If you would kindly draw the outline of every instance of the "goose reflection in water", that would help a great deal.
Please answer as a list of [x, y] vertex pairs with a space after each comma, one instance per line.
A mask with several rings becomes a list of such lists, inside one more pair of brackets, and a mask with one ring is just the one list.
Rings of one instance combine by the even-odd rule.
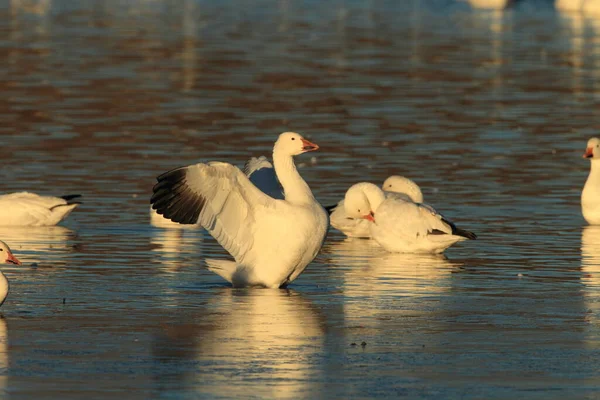
[[343, 281], [344, 311], [345, 326], [357, 327], [349, 332], [349, 342], [372, 339], [378, 340], [380, 329], [405, 330], [408, 325], [417, 318], [427, 318], [433, 308], [437, 306], [440, 297], [446, 294], [451, 283], [451, 276], [463, 263], [450, 261], [442, 255], [388, 253], [370, 240], [347, 239], [339, 242], [330, 242], [328, 248], [331, 258], [330, 262]]
[[21, 260], [25, 265], [32, 263], [49, 264], [55, 266], [61, 266], [66, 265], [67, 261], [64, 257], [66, 253], [70, 253], [74, 251], [74, 245], [72, 242], [76, 237], [76, 232], [61, 226], [44, 226], [42, 227], [0, 227], [0, 237], [5, 242], [10, 243], [11, 249], [18, 252], [22, 259]]
[[0, 393], [6, 393], [7, 381], [8, 381], [9, 359], [8, 336], [8, 327], [6, 319], [2, 316], [0, 316]]
[[161, 264], [163, 271], [172, 273], [176, 272], [182, 267], [193, 265], [198, 262], [200, 254], [201, 244], [203, 240], [203, 232], [198, 229], [167, 229], [153, 228], [151, 240], [152, 249], [159, 257], [154, 258]]
[[582, 263], [582, 280], [585, 285], [584, 295], [586, 300], [587, 306], [591, 313], [592, 321], [595, 326], [600, 322], [600, 226], [594, 226], [590, 225], [584, 227], [582, 231], [581, 247]]
[[442, 290], [444, 285], [440, 284], [440, 280], [446, 279], [455, 268], [462, 264], [450, 261], [445, 255], [422, 254], [388, 253], [374, 241], [349, 238], [338, 242], [331, 242], [327, 249], [331, 256], [331, 263], [343, 269], [339, 272], [344, 278], [345, 286], [367, 293], [395, 296], [399, 294], [414, 295]]
[[185, 319], [185, 323], [175, 323], [164, 327], [154, 339], [153, 354], [160, 369], [155, 375], [157, 388], [161, 391], [181, 390], [187, 392], [193, 391], [199, 395], [216, 396], [226, 393], [228, 397], [245, 397], [250, 393], [258, 398], [273, 397], [283, 398], [316, 397], [320, 390], [318, 386], [321, 362], [318, 355], [323, 352], [325, 331], [324, 320], [316, 307], [298, 293], [290, 290], [266, 289], [262, 290], [226, 288], [213, 294], [206, 304], [181, 317]]

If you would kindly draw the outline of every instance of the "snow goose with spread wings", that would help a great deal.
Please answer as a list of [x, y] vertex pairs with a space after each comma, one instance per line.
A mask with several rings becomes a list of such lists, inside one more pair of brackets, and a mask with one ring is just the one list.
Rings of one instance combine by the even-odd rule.
[[237, 287], [251, 286], [273, 288], [284, 287], [298, 277], [321, 249], [330, 222], [327, 213], [317, 201], [295, 167], [293, 156], [319, 149], [316, 145], [294, 132], [285, 132], [280, 135], [273, 148], [274, 169], [286, 197], [282, 200], [273, 198], [254, 185], [242, 171], [231, 164], [220, 162], [201, 163], [172, 170], [159, 176], [153, 189], [152, 206], [158, 213], [178, 223], [189, 224], [199, 223], [232, 255], [235, 261], [207, 260], [208, 268]]

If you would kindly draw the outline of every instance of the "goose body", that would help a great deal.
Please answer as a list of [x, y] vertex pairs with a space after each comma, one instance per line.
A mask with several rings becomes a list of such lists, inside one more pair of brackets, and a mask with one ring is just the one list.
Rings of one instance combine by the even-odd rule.
[[370, 183], [364, 182], [353, 185], [346, 193], [344, 206], [347, 214], [353, 218], [362, 218], [369, 221], [371, 237], [385, 249], [391, 252], [408, 253], [441, 253], [455, 243], [469, 239], [476, 239], [476, 234], [460, 229], [430, 206], [399, 198], [387, 197], [381, 189]]
[[[331, 226], [340, 231], [349, 237], [367, 238], [371, 237], [369, 221], [361, 218], [353, 218], [349, 217], [344, 208], [344, 200], [343, 199], [335, 206], [326, 208], [331, 212], [330, 218]], [[387, 178], [382, 185], [386, 198], [394, 198], [408, 200], [417, 203], [423, 203], [423, 197], [421, 189], [414, 181], [402, 176], [393, 175]]]
[[28, 192], [19, 192], [15, 193], [0, 195], [0, 226], [49, 226], [56, 225], [68, 216], [80, 203], [77, 199], [82, 196], [78, 195], [68, 195], [60, 197], [44, 196]]
[[[10, 264], [21, 265], [21, 263], [12, 253], [8, 245], [4, 242], [0, 240], [0, 264]], [[4, 302], [8, 296], [9, 288], [9, 283], [5, 275], [0, 270], [0, 307]]]
[[295, 132], [285, 132], [280, 135], [274, 146], [273, 153], [274, 169], [285, 195], [284, 199], [273, 198], [261, 190], [239, 169], [231, 164], [220, 162], [201, 163], [172, 170], [158, 177], [151, 200], [152, 206], [158, 213], [178, 223], [189, 224], [199, 223], [232, 255], [235, 261], [217, 260], [207, 260], [208, 268], [237, 287], [252, 286], [273, 288], [284, 287], [298, 277], [317, 254], [323, 244], [329, 224], [328, 214], [314, 197], [309, 187], [299, 174], [293, 162], [293, 156], [319, 148]]
[[578, 12], [586, 14], [596, 14], [600, 13], [600, 2], [597, 0], [555, 0], [555, 8], [560, 11], [573, 12]]
[[587, 144], [586, 151], [582, 157], [590, 159], [590, 171], [582, 191], [581, 200], [581, 208], [584, 219], [591, 225], [600, 225], [600, 139], [596, 138], [591, 138]]

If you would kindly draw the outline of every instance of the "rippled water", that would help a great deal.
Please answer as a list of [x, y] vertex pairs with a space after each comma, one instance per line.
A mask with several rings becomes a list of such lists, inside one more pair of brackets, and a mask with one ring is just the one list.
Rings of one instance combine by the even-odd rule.
[[[600, 15], [555, 11], [550, 1], [523, 0], [509, 10], [479, 9], [458, 1], [241, 1], [97, 0], [82, 2], [47, 0], [0, 0], [0, 138], [0, 191], [32, 190], [44, 194], [83, 193], [85, 203], [60, 227], [29, 229], [0, 228], [0, 235], [27, 266], [3, 268], [12, 285], [0, 319], [0, 389], [10, 398], [188, 398], [207, 397], [356, 398], [379, 397], [434, 398], [597, 398], [600, 388], [600, 229], [584, 225], [578, 200], [590, 163], [580, 158], [588, 138], [596, 133], [600, 116]], [[287, 290], [234, 290], [204, 268], [203, 258], [226, 254], [205, 232], [155, 229], [148, 224], [148, 201], [155, 176], [171, 168], [213, 158], [242, 165], [248, 157], [269, 153], [278, 132], [299, 131], [322, 147], [316, 154], [298, 157], [302, 173], [324, 205], [338, 201], [350, 184], [363, 179], [379, 183], [392, 173], [409, 176], [422, 186], [426, 200], [480, 238], [451, 247], [444, 258], [389, 254], [365, 240], [348, 240], [333, 230], [318, 258]]]

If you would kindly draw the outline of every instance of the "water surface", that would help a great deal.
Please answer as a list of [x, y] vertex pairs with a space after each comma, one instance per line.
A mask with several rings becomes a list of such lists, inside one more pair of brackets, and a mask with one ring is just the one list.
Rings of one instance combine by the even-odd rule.
[[[599, 119], [600, 16], [554, 11], [550, 3], [521, 1], [513, 10], [476, 9], [461, 1], [243, 1], [227, 3], [209, 1], [15, 0], [0, 2], [0, 82], [1, 192], [32, 190], [42, 194], [83, 193], [85, 203], [60, 227], [25, 229], [0, 228], [0, 235], [27, 266], [3, 268], [12, 285], [0, 319], [0, 390], [10, 398], [208, 398], [229, 397], [264, 398], [598, 398], [600, 388], [600, 230], [584, 225], [578, 201], [590, 162], [581, 159], [587, 139], [597, 132]], [[453, 246], [443, 258], [389, 254], [366, 240], [348, 240], [332, 230], [320, 255], [287, 290], [234, 290], [204, 267], [204, 258], [227, 255], [205, 232], [155, 229], [149, 225], [148, 201], [155, 176], [173, 167], [216, 159], [242, 165], [249, 156], [268, 155], [279, 132], [298, 131], [322, 146], [318, 152], [298, 157], [301, 172], [323, 204], [337, 202], [351, 183], [364, 180], [380, 183], [391, 174], [407, 175], [423, 188], [425, 199], [462, 227], [478, 233], [479, 240]]]

